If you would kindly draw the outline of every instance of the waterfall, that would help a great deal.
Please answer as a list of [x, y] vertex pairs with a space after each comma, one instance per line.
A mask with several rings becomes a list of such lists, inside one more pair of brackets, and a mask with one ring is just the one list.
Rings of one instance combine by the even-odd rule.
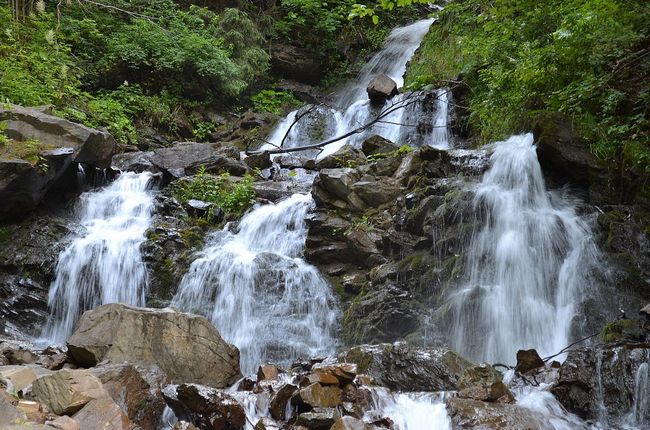
[[470, 242], [466, 264], [467, 281], [451, 299], [453, 319], [450, 341], [457, 350], [472, 359], [512, 363], [518, 349], [536, 348], [542, 356], [557, 352], [567, 345], [579, 293], [594, 287], [590, 284], [589, 273], [597, 263], [597, 252], [588, 223], [576, 213], [575, 205], [562, 195], [546, 191], [540, 166], [538, 162], [532, 134], [512, 136], [508, 141], [496, 143], [490, 159], [491, 166], [475, 190], [475, 207], [478, 214], [477, 227]]
[[81, 194], [79, 208], [80, 224], [84, 230], [83, 234], [73, 240], [59, 256], [55, 272], [55, 278], [49, 292], [48, 305], [50, 309], [50, 318], [42, 336], [53, 342], [64, 342], [71, 333], [81, 313], [103, 304], [120, 302], [144, 306], [147, 279], [139, 248], [145, 239], [145, 232], [149, 228], [154, 204], [151, 189], [152, 174], [148, 173], [123, 173], [113, 183], [102, 189]]
[[[345, 144], [353, 145], [359, 147], [366, 138], [377, 134], [400, 145], [409, 144], [416, 146], [427, 144], [443, 149], [450, 147], [447, 129], [449, 94], [449, 89], [439, 89], [436, 94], [436, 110], [432, 122], [425, 110], [424, 93], [404, 93], [387, 100], [383, 106], [373, 106], [367, 96], [366, 88], [374, 76], [384, 74], [392, 78], [400, 88], [404, 83], [403, 77], [408, 62], [426, 34], [433, 20], [429, 19], [419, 21], [407, 26], [394, 29], [387, 38], [383, 48], [370, 59], [361, 70], [357, 78], [338, 91], [334, 99], [334, 107], [314, 106], [307, 106], [292, 112], [279, 123], [267, 139], [269, 143], [262, 149], [273, 149], [278, 147], [293, 148], [316, 143], [341, 136], [367, 123], [377, 116], [380, 112], [393, 106], [403, 104], [405, 107], [396, 110], [368, 129], [325, 146], [322, 151], [314, 150], [305, 154], [321, 158], [333, 153]], [[419, 132], [421, 128], [432, 130], [424, 133]]]
[[224, 338], [240, 348], [242, 369], [247, 373], [252, 373], [261, 362], [268, 361], [289, 364], [289, 360], [298, 357], [309, 357], [332, 351], [334, 344], [333, 336], [337, 315], [331, 288], [315, 268], [301, 258], [307, 234], [305, 215], [315, 205], [310, 195], [296, 194], [282, 202], [258, 206], [241, 219], [236, 233], [231, 233], [227, 227], [208, 238], [207, 245], [183, 279], [172, 304], [184, 310], [207, 315]]
[[627, 424], [633, 426], [641, 426], [650, 424], [650, 399], [649, 397], [650, 389], [649, 366], [647, 362], [643, 362], [637, 369], [635, 380], [635, 386], [633, 404], [632, 410], [627, 420]]
[[366, 413], [365, 420], [370, 421], [374, 418], [389, 417], [393, 422], [396, 428], [400, 430], [419, 430], [424, 429], [451, 430], [451, 420], [447, 413], [444, 401], [445, 393], [394, 393], [384, 388], [373, 388], [371, 392], [372, 396], [372, 409]]

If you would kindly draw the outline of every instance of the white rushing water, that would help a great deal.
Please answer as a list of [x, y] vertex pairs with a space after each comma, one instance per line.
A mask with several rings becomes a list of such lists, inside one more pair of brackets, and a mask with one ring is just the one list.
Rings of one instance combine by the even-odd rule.
[[295, 194], [281, 203], [258, 206], [241, 219], [237, 233], [232, 233], [227, 228], [212, 235], [198, 259], [194, 261], [181, 283], [172, 305], [185, 310], [206, 315], [218, 329], [222, 336], [240, 349], [242, 369], [245, 373], [252, 373], [260, 364], [266, 361], [286, 363], [297, 357], [309, 357], [333, 351], [334, 343], [333, 333], [337, 319], [337, 313], [331, 288], [315, 267], [308, 264], [301, 258], [307, 234], [305, 215], [315, 205], [310, 195]]
[[384, 74], [392, 78], [400, 88], [404, 82], [403, 76], [408, 62], [418, 47], [433, 21], [429, 19], [419, 21], [407, 26], [397, 28], [390, 33], [382, 50], [377, 53], [364, 65], [357, 78], [338, 91], [334, 101], [334, 107], [306, 106], [291, 113], [279, 123], [267, 139], [269, 143], [263, 149], [272, 149], [278, 147], [291, 148], [305, 146], [345, 135], [374, 119], [381, 112], [395, 106], [404, 106], [387, 115], [382, 120], [366, 130], [325, 146], [321, 152], [314, 150], [305, 154], [321, 158], [333, 153], [345, 144], [359, 146], [368, 137], [377, 134], [400, 145], [407, 144], [418, 146], [426, 144], [444, 149], [451, 147], [447, 129], [449, 97], [450, 91], [446, 89], [437, 90], [433, 117], [427, 112], [424, 93], [407, 93], [398, 95], [389, 100], [382, 106], [373, 106], [368, 98], [366, 89], [371, 80], [377, 75]]
[[632, 410], [627, 418], [626, 423], [630, 428], [637, 427], [650, 428], [650, 389], [649, 366], [647, 362], [642, 364], [638, 367], [635, 379], [635, 387]]
[[475, 191], [475, 206], [480, 219], [468, 249], [466, 285], [452, 299], [453, 320], [450, 341], [458, 351], [471, 359], [492, 362], [513, 363], [518, 349], [536, 348], [542, 356], [557, 352], [568, 344], [570, 330], [579, 293], [590, 288], [589, 273], [597, 263], [598, 255], [588, 223], [576, 213], [575, 205], [563, 195], [547, 192], [531, 134], [524, 134], [495, 144], [490, 167]]
[[403, 430], [421, 430], [426, 429], [451, 430], [451, 420], [447, 413], [444, 401], [445, 393], [394, 393], [384, 388], [375, 388], [371, 390], [372, 398], [372, 407], [363, 418], [367, 421], [372, 421], [377, 418], [388, 417], [393, 421], [396, 429]]
[[145, 232], [149, 228], [154, 204], [151, 189], [152, 174], [148, 173], [123, 173], [113, 183], [102, 189], [82, 194], [79, 203], [79, 217], [84, 233], [72, 241], [59, 257], [48, 300], [51, 316], [42, 336], [52, 342], [64, 342], [72, 332], [75, 324], [83, 311], [92, 309], [102, 304], [121, 302], [140, 306], [144, 305], [147, 281], [145, 268], [140, 253], [140, 245], [145, 241]]

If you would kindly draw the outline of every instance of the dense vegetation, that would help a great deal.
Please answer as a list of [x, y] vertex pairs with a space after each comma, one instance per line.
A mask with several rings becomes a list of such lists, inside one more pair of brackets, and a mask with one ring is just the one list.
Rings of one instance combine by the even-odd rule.
[[542, 112], [559, 112], [570, 118], [576, 130], [591, 143], [592, 152], [599, 157], [616, 161], [623, 169], [633, 168], [647, 175], [650, 171], [650, 125], [648, 118], [650, 103], [650, 66], [649, 29], [650, 3], [643, 0], [496, 0], [457, 0], [449, 4], [439, 15], [440, 21], [433, 26], [410, 70], [406, 83], [415, 88], [430, 84], [450, 85], [459, 77], [469, 88], [467, 100], [472, 130], [483, 142], [502, 138], [511, 133], [530, 129]]
[[[270, 72], [269, 48], [276, 43], [289, 43], [303, 47], [321, 62], [327, 85], [348, 72], [348, 61], [357, 59], [346, 46], [353, 43], [358, 48], [355, 52], [377, 48], [392, 25], [414, 17], [415, 8], [401, 8], [399, 13], [388, 12], [391, 2], [382, 1], [377, 11], [382, 15], [381, 25], [377, 25], [353, 12], [355, 2], [350, 0], [314, 1], [283, 0], [263, 8], [259, 2], [203, 2], [213, 9], [196, 6], [194, 2], [176, 2], [172, 0], [109, 0], [100, 2], [83, 0], [74, 2], [25, 2], [32, 4], [31, 13], [21, 19], [13, 19], [9, 7], [3, 4], [0, 11], [0, 101], [28, 106], [51, 105], [58, 115], [95, 127], [105, 127], [123, 144], [137, 144], [141, 133], [162, 133], [173, 138], [204, 140], [218, 126], [202, 113], [244, 109], [252, 105], [256, 109], [280, 113], [282, 109], [296, 103], [290, 95], [272, 89], [274, 78]], [[373, 11], [374, 1], [367, 1], [368, 10]]]

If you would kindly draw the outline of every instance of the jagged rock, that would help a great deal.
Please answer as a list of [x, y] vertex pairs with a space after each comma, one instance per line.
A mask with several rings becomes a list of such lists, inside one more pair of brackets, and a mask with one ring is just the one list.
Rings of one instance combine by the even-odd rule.
[[0, 207], [0, 220], [15, 219], [20, 217], [36, 208], [48, 192], [57, 187], [67, 188], [68, 191], [75, 191], [76, 180], [71, 190], [67, 179], [76, 175], [76, 168], [73, 163], [84, 163], [103, 168], [108, 167], [116, 146], [115, 141], [110, 134], [83, 126], [45, 113], [41, 110], [6, 104], [0, 107], [0, 122], [5, 123], [4, 134], [11, 139], [21, 142], [30, 140], [39, 142], [41, 148], [36, 162], [6, 157], [0, 161], [0, 199], [3, 203]]
[[517, 362], [515, 370], [520, 373], [524, 373], [544, 366], [545, 364], [535, 349], [528, 350], [519, 350], [517, 353]]
[[288, 153], [290, 154], [281, 155], [277, 156], [274, 160], [280, 167], [293, 169], [296, 168], [303, 168], [309, 170], [316, 170], [316, 161], [311, 157], [295, 153]]
[[312, 54], [305, 49], [294, 45], [276, 43], [271, 48], [271, 62], [273, 71], [280, 76], [300, 82], [310, 84], [316, 84], [321, 80], [323, 69], [320, 64]]
[[346, 234], [346, 241], [352, 259], [352, 263], [360, 267], [365, 267], [370, 268], [382, 263], [386, 260], [381, 256], [381, 252], [376, 243], [381, 243], [381, 237], [376, 233], [372, 231], [366, 231], [362, 229], [355, 229]]
[[378, 154], [384, 154], [392, 152], [398, 150], [399, 146], [387, 139], [386, 139], [379, 135], [373, 135], [365, 140], [362, 144], [362, 152], [367, 156]]
[[[636, 389], [636, 375], [641, 364], [647, 362], [648, 348], [629, 348], [619, 347], [598, 349], [586, 347], [571, 350], [560, 368], [558, 381], [551, 391], [558, 400], [566, 409], [584, 419], [592, 419], [597, 420], [602, 414], [598, 392], [607, 393], [603, 399], [607, 415], [612, 424], [630, 412]], [[597, 367], [600, 360], [600, 369]]]
[[396, 82], [388, 76], [383, 74], [374, 77], [367, 88], [368, 97], [372, 103], [381, 104], [399, 93]]
[[32, 393], [36, 399], [43, 403], [54, 413], [60, 415], [66, 414], [67, 415], [75, 413], [92, 400], [108, 397], [108, 394], [102, 385], [101, 381], [97, 378], [88, 370], [71, 370], [65, 369], [40, 378], [33, 382], [32, 387]]
[[395, 391], [444, 391], [457, 390], [460, 376], [465, 369], [472, 365], [453, 351], [443, 348], [417, 348], [401, 342], [393, 344], [363, 345], [352, 348], [338, 355], [339, 361], [358, 364], [358, 373], [368, 374], [380, 385]]
[[91, 128], [45, 113], [41, 110], [33, 108], [27, 108], [16, 105], [3, 104], [0, 108], [0, 120], [5, 123], [4, 133], [7, 137], [19, 141], [35, 140], [54, 148], [72, 148], [72, 160], [77, 163], [84, 163], [103, 168], [109, 167], [113, 155], [116, 149], [116, 142], [109, 133]]
[[311, 408], [322, 407], [338, 407], [341, 403], [341, 389], [336, 386], [323, 386], [318, 383], [313, 383], [308, 386], [299, 390], [292, 400], [292, 403], [298, 405], [305, 405]]
[[469, 367], [464, 370], [458, 384], [459, 391], [458, 397], [490, 402], [510, 402], [514, 401], [514, 397], [502, 380], [501, 374], [488, 364], [480, 364], [480, 365]]
[[239, 350], [224, 341], [211, 323], [205, 317], [183, 313], [170, 309], [153, 309], [141, 308], [120, 304], [108, 304], [83, 314], [73, 335], [68, 341], [68, 351], [73, 360], [81, 366], [91, 367], [102, 361], [154, 364], [162, 369], [172, 382], [191, 382], [209, 384], [215, 387], [226, 387], [234, 383], [241, 375], [239, 367]]
[[329, 430], [371, 430], [375, 428], [375, 427], [369, 424], [363, 422], [362, 420], [348, 416], [344, 416], [346, 417], [339, 418]]
[[354, 381], [358, 372], [357, 369], [357, 364], [353, 363], [340, 363], [330, 364], [316, 363], [311, 369], [314, 374], [321, 375], [321, 377], [328, 375], [334, 377], [342, 387]]
[[14, 424], [17, 422], [24, 422], [26, 418], [25, 414], [19, 409], [16, 406], [18, 402], [17, 400], [10, 397], [4, 390], [0, 390], [0, 426], [5, 427]]
[[62, 416], [50, 421], [46, 421], [46, 425], [54, 428], [60, 430], [81, 430], [79, 422], [67, 416]]
[[254, 430], [280, 430], [282, 429], [282, 425], [276, 421], [266, 417], [262, 417], [256, 424], [254, 428]]
[[138, 152], [132, 152], [117, 154], [113, 156], [111, 164], [111, 169], [123, 172], [131, 171], [140, 173], [145, 171], [156, 172], [157, 170], [150, 160], [154, 153], [152, 151], [146, 152], [136, 151]]
[[110, 397], [96, 399], [91, 401], [72, 417], [78, 422], [81, 429], [94, 429], [117, 430], [133, 430], [133, 425], [126, 414], [120, 408]]
[[396, 198], [401, 192], [401, 188], [394, 180], [388, 179], [383, 180], [359, 181], [352, 185], [351, 190], [357, 194], [369, 207], [376, 207], [390, 202], [394, 202]]
[[447, 403], [447, 410], [451, 418], [453, 429], [479, 429], [532, 430], [543, 430], [548, 429], [548, 418], [542, 414], [513, 404], [489, 403], [471, 399], [457, 398], [452, 398]]
[[151, 163], [158, 168], [176, 178], [180, 178], [186, 176], [195, 174], [203, 166], [208, 173], [218, 173], [227, 172], [236, 176], [242, 176], [248, 171], [248, 167], [244, 163], [239, 160], [239, 152], [236, 150], [236, 157], [231, 153], [227, 147], [224, 148], [217, 144], [209, 144], [189, 142], [177, 143], [173, 147], [156, 149], [150, 159]]
[[316, 161], [316, 169], [325, 169], [345, 167], [353, 168], [365, 163], [366, 163], [366, 158], [363, 152], [356, 148], [350, 145], [344, 145], [333, 153], [326, 156]]
[[253, 190], [255, 191], [255, 195], [259, 198], [274, 202], [278, 201], [291, 196], [296, 192], [301, 192], [290, 181], [258, 181], [253, 184]]
[[272, 166], [272, 162], [269, 153], [265, 151], [261, 153], [248, 155], [243, 161], [252, 169], [265, 169]]
[[20, 392], [32, 384], [37, 378], [37, 376], [33, 369], [29, 367], [19, 366], [0, 366], [0, 380], [5, 382], [7, 386], [13, 387], [11, 388], [17, 392]]
[[165, 406], [164, 400], [160, 394], [160, 386], [150, 385], [133, 365], [125, 363], [118, 364], [107, 364], [91, 369], [92, 373], [100, 379], [109, 395], [127, 415], [132, 422], [138, 425], [144, 430], [154, 430], [158, 428], [160, 419]]
[[263, 364], [258, 368], [257, 377], [258, 382], [266, 380], [276, 380], [278, 377], [281, 371], [278, 366], [271, 364]]
[[163, 391], [164, 398], [179, 419], [187, 421], [201, 429], [221, 429], [226, 430], [243, 428], [246, 423], [246, 415], [242, 406], [231, 396], [214, 388], [193, 384], [184, 384], [180, 385], [168, 385]]
[[419, 323], [418, 302], [412, 293], [401, 289], [391, 282], [379, 288], [375, 288], [357, 298], [350, 306], [344, 315], [343, 324], [343, 339], [350, 344], [357, 344], [367, 342], [386, 342], [404, 337], [418, 329]]
[[359, 173], [355, 170], [350, 168], [338, 168], [336, 169], [325, 169], [321, 170], [315, 179], [312, 190], [312, 194], [318, 206], [331, 206], [343, 209], [348, 208], [354, 211], [362, 211], [368, 207], [352, 190], [352, 185], [360, 179]]
[[301, 413], [296, 418], [296, 425], [305, 427], [310, 430], [329, 430], [335, 422], [340, 416], [340, 415], [336, 409], [328, 408], [316, 408], [310, 412]]
[[286, 408], [291, 398], [298, 389], [299, 388], [295, 386], [290, 384], [286, 384], [275, 392], [271, 398], [269, 405], [269, 410], [272, 417], [277, 420], [281, 421], [285, 420], [286, 416]]

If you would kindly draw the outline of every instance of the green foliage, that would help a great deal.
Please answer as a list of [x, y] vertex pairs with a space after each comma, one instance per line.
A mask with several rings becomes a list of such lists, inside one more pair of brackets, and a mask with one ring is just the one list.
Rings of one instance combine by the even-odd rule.
[[33, 106], [62, 103], [66, 97], [79, 91], [79, 71], [75, 66], [68, 46], [64, 44], [54, 32], [54, 20], [52, 14], [42, 14], [31, 18], [29, 26], [11, 21], [9, 9], [3, 5], [0, 9], [0, 102], [9, 102], [22, 105]]
[[621, 320], [614, 321], [605, 325], [601, 333], [601, 337], [603, 341], [608, 343], [626, 340], [632, 341], [644, 339], [638, 321], [623, 319]]
[[591, 142], [594, 154], [603, 158], [623, 157], [624, 162], [646, 173], [650, 172], [649, 124], [648, 119], [649, 96], [647, 76], [650, 71], [650, 58], [647, 54], [649, 3], [639, 0], [552, 0], [541, 2], [530, 0], [503, 0], [492, 2], [485, 0], [461, 0], [449, 4], [441, 14], [408, 72], [406, 84], [412, 88], [430, 84], [445, 85], [460, 75], [471, 89], [468, 102], [471, 113], [470, 124], [483, 142], [500, 139], [511, 133], [530, 129], [537, 115], [542, 111], [561, 112], [570, 118], [578, 131]]
[[[185, 203], [190, 200], [199, 200], [211, 203], [218, 208], [222, 209], [227, 215], [240, 215], [253, 204], [255, 195], [253, 184], [254, 180], [252, 176], [247, 175], [239, 181], [235, 182], [229, 179], [229, 175], [226, 172], [218, 176], [214, 176], [207, 173], [204, 168], [201, 168], [194, 177], [175, 182], [172, 186], [172, 193], [180, 202]], [[208, 220], [213, 220], [215, 212], [213, 207], [208, 212], [207, 216]]]
[[[144, 125], [175, 134], [186, 116], [183, 112], [195, 109], [200, 104], [207, 105], [232, 100], [268, 71], [269, 59], [262, 46], [262, 38], [255, 24], [246, 13], [236, 9], [225, 9], [218, 15], [206, 9], [193, 6], [183, 11], [173, 0], [109, 0], [97, 5], [75, 2], [62, 3], [57, 11], [51, 3], [45, 12], [34, 13], [23, 23], [11, 22], [8, 6], [0, 5], [0, 101], [26, 105], [52, 105], [56, 113], [89, 126], [107, 128], [122, 144], [135, 143], [137, 126]], [[194, 134], [204, 138], [208, 133], [209, 124], [194, 122]]]
[[262, 90], [250, 98], [256, 111], [270, 112], [280, 116], [286, 108], [299, 106], [300, 102], [294, 97], [292, 93], [284, 91], [266, 90]]
[[377, 161], [381, 159], [396, 157], [402, 157], [408, 153], [412, 152], [413, 148], [408, 145], [402, 145], [397, 149], [393, 151], [387, 152], [382, 152], [370, 155], [366, 158], [369, 162], [373, 162]]
[[[273, 36], [290, 40], [306, 47], [314, 54], [319, 56], [325, 68], [327, 78], [325, 84], [331, 84], [343, 77], [347, 71], [342, 65], [347, 64], [347, 58], [342, 54], [341, 46], [363, 45], [366, 49], [376, 50], [381, 44], [391, 28], [400, 23], [418, 18], [417, 10], [412, 7], [401, 7], [397, 10], [388, 10], [388, 7], [383, 7], [373, 0], [281, 0], [282, 19], [276, 20], [272, 33]], [[405, 6], [409, 6], [415, 2], [411, 1], [401, 2]], [[378, 3], [387, 3], [382, 0]]]
[[362, 231], [369, 232], [374, 230], [374, 226], [371, 220], [368, 215], [363, 215], [363, 216], [353, 221], [350, 227], [346, 230], [345, 234], [347, 235], [353, 231]]

